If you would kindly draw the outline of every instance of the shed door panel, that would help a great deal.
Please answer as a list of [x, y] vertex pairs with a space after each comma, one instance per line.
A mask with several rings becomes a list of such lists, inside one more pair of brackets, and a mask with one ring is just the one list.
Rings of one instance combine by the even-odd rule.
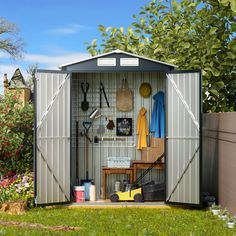
[[38, 72], [36, 76], [36, 141], [35, 145], [36, 161], [36, 204], [44, 204], [70, 201], [70, 74], [57, 72]]
[[176, 72], [167, 74], [167, 96], [166, 100], [167, 110], [167, 124], [166, 131], [167, 145], [166, 149], [167, 155], [167, 191], [166, 202], [190, 204], [200, 204], [200, 149], [199, 147], [200, 143], [199, 139], [200, 135], [200, 89], [200, 72], [185, 72]]

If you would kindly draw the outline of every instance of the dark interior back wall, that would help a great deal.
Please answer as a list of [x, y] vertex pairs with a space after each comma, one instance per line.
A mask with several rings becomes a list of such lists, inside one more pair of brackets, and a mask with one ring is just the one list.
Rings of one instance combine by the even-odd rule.
[[236, 125], [235, 127], [236, 113], [234, 112], [230, 112], [226, 113], [218, 113], [204, 114], [203, 117], [203, 191], [207, 191], [216, 196], [219, 204], [228, 209], [231, 213], [236, 214], [236, 189], [235, 185], [236, 173], [236, 155], [235, 157], [236, 149]]
[[[139, 93], [139, 88], [142, 82], [149, 82], [151, 85], [153, 90], [152, 95], [161, 90], [164, 91], [165, 85], [165, 74], [156, 72], [126, 72], [124, 73], [73, 73], [72, 80], [72, 159], [73, 163], [72, 174], [73, 178], [72, 185], [75, 185], [75, 172], [76, 148], [75, 135], [76, 133], [75, 124], [78, 119], [79, 123], [79, 132], [83, 130], [82, 122], [89, 120], [89, 114], [92, 112], [93, 108], [99, 108], [99, 88], [100, 82], [103, 82], [108, 98], [110, 104], [110, 108], [107, 107], [104, 96], [103, 99], [103, 103], [102, 114], [111, 117], [116, 125], [116, 118], [120, 118], [125, 117], [133, 119], [133, 125], [132, 130], [134, 134], [130, 137], [126, 137], [124, 141], [109, 141], [99, 142], [99, 144], [89, 144], [89, 153], [88, 157], [89, 163], [89, 178], [94, 179], [95, 181], [97, 198], [101, 198], [102, 174], [102, 167], [107, 165], [107, 157], [112, 156], [129, 156], [134, 160], [141, 160], [141, 152], [136, 149], [137, 138], [136, 131], [136, 122], [139, 110], [143, 105], [147, 110], [147, 119], [149, 124], [153, 105], [153, 101], [152, 96], [145, 98], [141, 97]], [[134, 109], [130, 112], [121, 112], [116, 109], [116, 92], [121, 86], [121, 81], [124, 77], [128, 79], [129, 88], [133, 91], [134, 97]], [[86, 164], [84, 150], [85, 138], [81, 136], [79, 138], [79, 178], [83, 180], [86, 176]], [[81, 110], [81, 101], [83, 101], [83, 94], [80, 86], [81, 82], [87, 82], [90, 84], [87, 97], [90, 106], [88, 111], [85, 112]], [[97, 133], [97, 129], [100, 124], [107, 124], [103, 116], [102, 118], [95, 120], [89, 132], [89, 137], [99, 136]], [[114, 182], [119, 179], [123, 180], [126, 176], [116, 175], [111, 175], [108, 180], [108, 191], [114, 191]], [[157, 173], [157, 170], [153, 170], [148, 177], [149, 179], [164, 180], [164, 173]], [[112, 131], [106, 130], [104, 137], [116, 137], [116, 128]]]

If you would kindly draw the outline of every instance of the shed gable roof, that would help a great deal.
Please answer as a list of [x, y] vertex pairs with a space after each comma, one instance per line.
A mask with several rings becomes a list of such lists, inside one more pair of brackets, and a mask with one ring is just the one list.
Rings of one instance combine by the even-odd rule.
[[149, 58], [135, 54], [134, 54], [117, 49], [118, 50], [116, 50], [106, 53], [101, 54], [88, 58], [78, 61], [76, 61], [60, 65], [59, 68], [62, 69], [67, 67], [72, 66], [76, 64], [80, 64], [83, 63], [88, 62], [95, 59], [109, 56], [113, 54], [121, 54], [133, 57], [142, 59], [146, 61], [152, 62], [166, 66], [172, 67], [174, 68], [178, 67], [178, 66], [164, 62]]

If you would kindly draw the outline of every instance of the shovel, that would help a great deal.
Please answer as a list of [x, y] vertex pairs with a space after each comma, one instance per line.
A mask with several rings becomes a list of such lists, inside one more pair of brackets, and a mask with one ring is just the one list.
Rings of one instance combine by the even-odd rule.
[[83, 92], [84, 96], [84, 101], [81, 102], [81, 107], [83, 111], [87, 111], [89, 108], [89, 102], [87, 100], [87, 94], [89, 87], [89, 83], [85, 82], [87, 83], [82, 82], [81, 84], [81, 88]]

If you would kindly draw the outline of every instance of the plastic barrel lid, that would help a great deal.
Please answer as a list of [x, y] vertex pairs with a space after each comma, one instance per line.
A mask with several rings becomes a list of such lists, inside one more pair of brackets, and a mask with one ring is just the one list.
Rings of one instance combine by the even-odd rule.
[[74, 190], [77, 191], [84, 191], [85, 189], [85, 187], [83, 186], [74, 186]]

